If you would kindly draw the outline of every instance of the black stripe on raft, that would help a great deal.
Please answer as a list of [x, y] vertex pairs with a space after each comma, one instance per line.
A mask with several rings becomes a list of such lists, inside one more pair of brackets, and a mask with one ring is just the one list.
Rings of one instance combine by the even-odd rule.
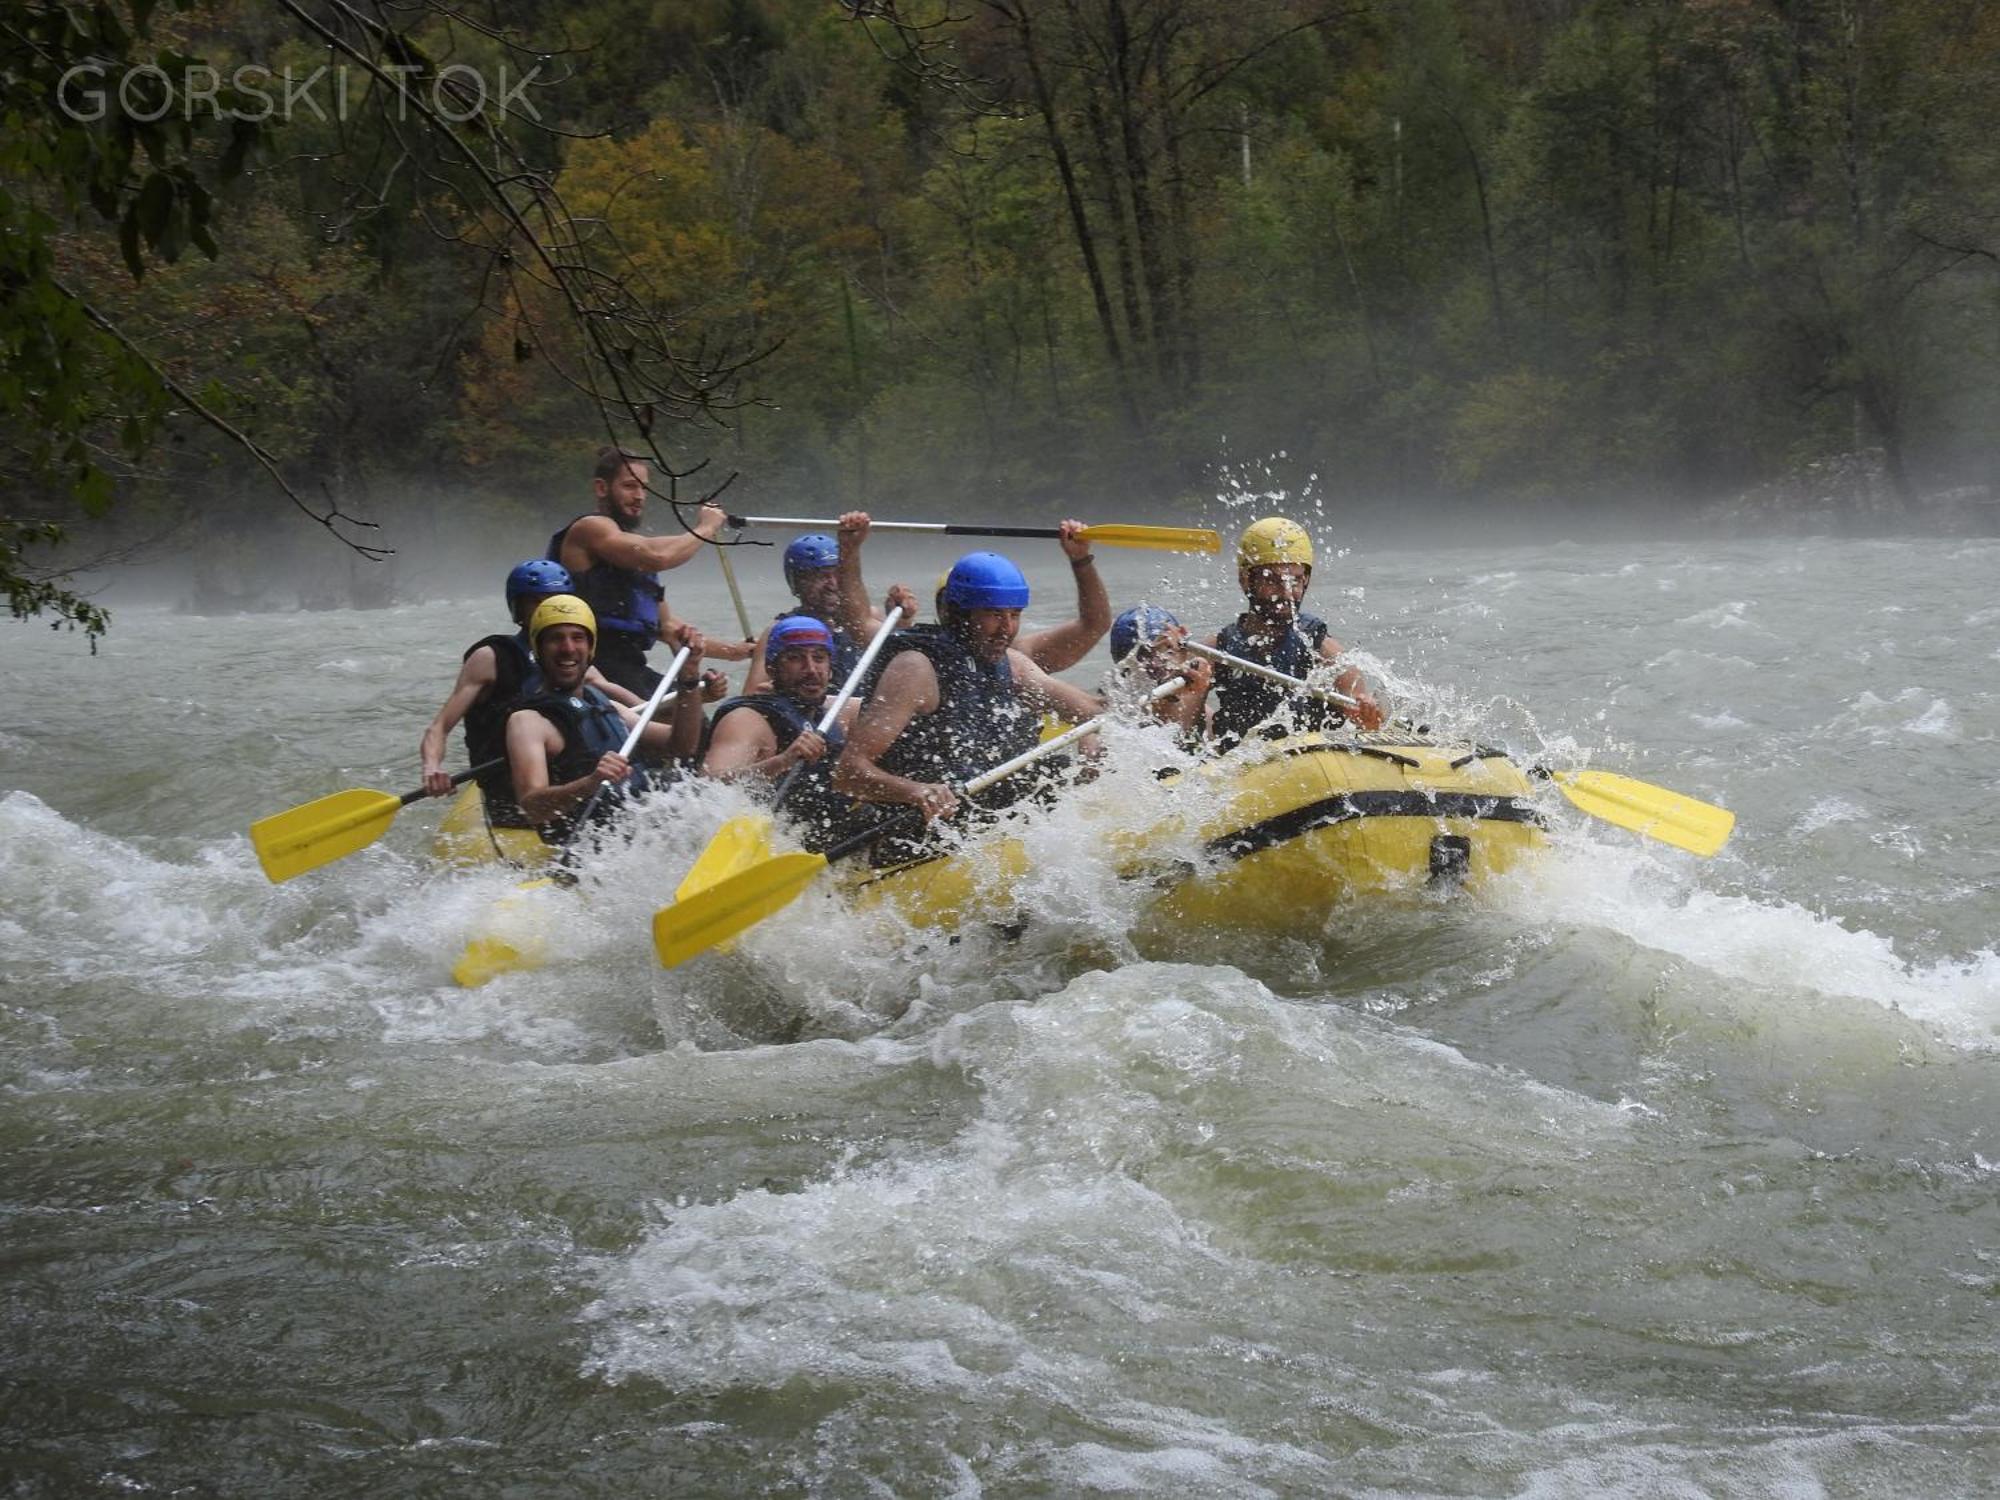
[[1544, 818], [1533, 808], [1515, 799], [1453, 792], [1427, 793], [1407, 790], [1357, 791], [1325, 798], [1211, 840], [1205, 848], [1210, 855], [1236, 860], [1287, 842], [1319, 828], [1367, 817], [1410, 817], [1428, 820], [1463, 819], [1544, 825]]
[[1372, 757], [1409, 769], [1422, 769], [1423, 761], [1377, 745], [1345, 741], [1330, 740], [1295, 746], [1286, 746], [1278, 753], [1283, 757], [1294, 757], [1314, 754], [1335, 753]]

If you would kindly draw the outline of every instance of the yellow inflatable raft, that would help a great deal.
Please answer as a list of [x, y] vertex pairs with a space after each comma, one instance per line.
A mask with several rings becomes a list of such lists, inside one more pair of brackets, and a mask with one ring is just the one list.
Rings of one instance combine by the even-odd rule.
[[468, 782], [453, 799], [439, 825], [432, 842], [432, 856], [443, 863], [460, 866], [474, 866], [503, 861], [527, 868], [537, 868], [546, 862], [551, 849], [533, 829], [491, 826], [486, 819], [482, 792], [477, 782]]
[[[1191, 788], [1201, 812], [1195, 841], [1177, 817], [1106, 839], [1120, 874], [1161, 886], [1148, 920], [1281, 935], [1318, 930], [1330, 909], [1357, 897], [1429, 886], [1478, 886], [1509, 869], [1545, 841], [1527, 776], [1502, 752], [1472, 745], [1445, 745], [1417, 735], [1389, 733], [1346, 735], [1316, 733], [1247, 744], [1187, 774], [1209, 785]], [[860, 904], [888, 903], [917, 925], [951, 927], [963, 918], [1010, 920], [1016, 905], [1013, 886], [1028, 869], [1028, 855], [1002, 828], [964, 850], [885, 869], [842, 867], [846, 885]]]
[[[1121, 878], [1145, 881], [1159, 890], [1147, 909], [1147, 922], [1285, 936], [1319, 931], [1331, 910], [1354, 899], [1401, 890], [1480, 885], [1511, 868], [1546, 839], [1528, 777], [1502, 752], [1468, 744], [1441, 744], [1421, 735], [1311, 733], [1245, 743], [1229, 754], [1146, 786], [1142, 807], [1153, 821], [1107, 830], [1103, 846]], [[915, 925], [951, 929], [964, 920], [1009, 922], [1021, 916], [1016, 890], [1031, 857], [1004, 822], [962, 850], [885, 868], [870, 868], [860, 856], [834, 866], [849, 896], [860, 907], [889, 904]], [[476, 784], [465, 787], [446, 813], [432, 846], [436, 858], [462, 866], [504, 860], [528, 869], [545, 864], [549, 849], [532, 830], [488, 827]]]

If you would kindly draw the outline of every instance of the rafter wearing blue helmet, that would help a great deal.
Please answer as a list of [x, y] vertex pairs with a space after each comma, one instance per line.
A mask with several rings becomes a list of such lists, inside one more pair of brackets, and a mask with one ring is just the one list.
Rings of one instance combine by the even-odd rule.
[[[859, 554], [871, 521], [866, 511], [849, 511], [839, 518], [840, 537], [814, 532], [795, 538], [782, 552], [783, 576], [799, 603], [786, 614], [810, 616], [824, 622], [833, 637], [832, 676], [836, 683], [844, 682], [864, 654], [866, 643], [885, 615], [870, 607], [861, 574]], [[771, 687], [771, 678], [765, 659], [770, 626], [766, 629], [745, 682], [745, 694], [763, 693]], [[901, 586], [890, 589], [890, 601], [905, 608], [904, 623], [915, 619], [915, 602]]]
[[1148, 714], [1185, 731], [1187, 748], [1200, 746], [1206, 718], [1206, 703], [1213, 676], [1209, 663], [1184, 651], [1185, 629], [1171, 612], [1157, 606], [1143, 605], [1125, 610], [1112, 622], [1108, 648], [1116, 665], [1107, 683], [1107, 692], [1117, 694], [1120, 682], [1132, 688], [1149, 688], [1177, 675], [1186, 679], [1186, 685], [1179, 692], [1148, 704]]
[[[763, 692], [748, 692], [718, 704], [704, 740], [701, 760], [703, 775], [721, 780], [749, 780], [755, 786], [783, 782], [783, 806], [808, 848], [821, 847], [853, 811], [852, 800], [838, 795], [830, 787], [831, 755], [842, 746], [844, 724], [836, 721], [823, 736], [817, 726], [824, 714], [831, 685], [832, 635], [823, 621], [808, 615], [782, 616], [767, 633], [765, 655], [772, 686]], [[852, 704], [844, 712], [851, 722]]]
[[[563, 565], [544, 558], [519, 562], [505, 575], [504, 596], [510, 617], [519, 629], [515, 633], [487, 635], [465, 650], [456, 682], [419, 741], [424, 789], [435, 796], [452, 790], [443, 764], [451, 731], [463, 720], [469, 763], [479, 765], [505, 755], [504, 731], [507, 713], [518, 700], [540, 690], [540, 681], [526, 629], [527, 620], [544, 599], [573, 592], [571, 575]], [[525, 826], [514, 804], [510, 779], [504, 765], [478, 778], [489, 820], [500, 826]], [[594, 674], [590, 680], [598, 686], [607, 685]], [[620, 689], [619, 696], [630, 699], [633, 695]]]
[[[960, 558], [939, 587], [940, 623], [917, 626], [892, 638], [884, 651], [886, 665], [854, 725], [835, 771], [834, 788], [863, 800], [916, 806], [928, 822], [953, 816], [961, 804], [955, 786], [1037, 744], [1044, 710], [1080, 719], [1098, 712], [1099, 700], [1048, 674], [1012, 645], [1032, 592], [1020, 568], [999, 553], [979, 552]], [[899, 837], [881, 840], [870, 853], [878, 866], [920, 856], [926, 841]], [[1026, 776], [1005, 781], [981, 796], [982, 807], [1002, 808], [1032, 789], [1036, 782]]]
[[510, 618], [523, 627], [542, 599], [556, 595], [574, 593], [573, 582], [569, 571], [559, 563], [542, 557], [517, 563], [508, 573], [505, 586], [505, 599]]
[[1124, 611], [1114, 619], [1109, 636], [1109, 650], [1114, 661], [1122, 661], [1141, 645], [1150, 646], [1168, 631], [1179, 628], [1180, 623], [1175, 616], [1165, 609], [1153, 606], [1138, 606]]

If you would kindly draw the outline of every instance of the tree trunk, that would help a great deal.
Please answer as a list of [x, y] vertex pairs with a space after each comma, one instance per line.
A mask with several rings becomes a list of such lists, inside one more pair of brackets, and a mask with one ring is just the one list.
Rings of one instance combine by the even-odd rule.
[[1003, 11], [1015, 24], [1038, 110], [1055, 161], [1073, 231], [1086, 272], [1102, 338], [1128, 425], [1135, 431], [1140, 427], [1140, 414], [1131, 389], [1123, 351], [1089, 219], [1066, 140], [1062, 134], [1053, 95], [1036, 46], [1028, 0], [1020, 0], [1013, 12]]
[[1178, 339], [1177, 322], [1162, 235], [1154, 203], [1149, 156], [1145, 146], [1140, 90], [1144, 63], [1137, 59], [1123, 0], [1108, 0], [1113, 92], [1123, 164], [1130, 194], [1140, 272], [1152, 325], [1154, 361], [1164, 388], [1173, 393], [1180, 388], [1180, 374], [1174, 352]]

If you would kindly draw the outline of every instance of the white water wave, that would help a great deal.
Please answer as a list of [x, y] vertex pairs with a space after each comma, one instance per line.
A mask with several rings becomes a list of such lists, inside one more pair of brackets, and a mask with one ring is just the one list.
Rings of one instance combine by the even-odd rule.
[[1761, 991], [1786, 987], [1866, 1002], [1917, 1021], [1954, 1046], [1979, 1052], [2000, 1051], [2000, 951], [1988, 948], [1967, 956], [1916, 964], [1900, 957], [1892, 940], [1790, 902], [1721, 893], [1689, 885], [1646, 850], [1604, 840], [1560, 840], [1547, 856], [1502, 886], [1498, 897], [1515, 915], [1547, 921], [1589, 923]]

